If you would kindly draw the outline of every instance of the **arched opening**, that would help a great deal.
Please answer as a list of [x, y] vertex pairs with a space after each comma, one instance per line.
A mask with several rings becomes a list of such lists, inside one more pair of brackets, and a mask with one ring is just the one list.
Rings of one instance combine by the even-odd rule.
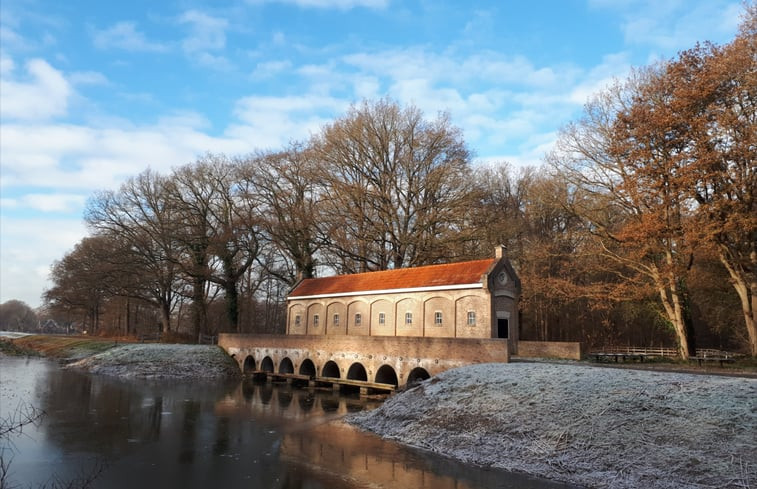
[[256, 370], [256, 362], [254, 358], [250, 355], [249, 355], [245, 358], [243, 366], [243, 374], [244, 372], [246, 374]]
[[321, 376], [325, 377], [340, 378], [340, 371], [338, 365], [333, 361], [328, 361], [323, 367], [321, 374]]
[[267, 356], [261, 361], [260, 366], [260, 370], [267, 372], [273, 373], [274, 371], [274, 365], [272, 359]]
[[347, 373], [347, 379], [354, 380], [368, 381], [367, 373], [363, 365], [357, 362], [351, 365]]
[[375, 382], [379, 383], [390, 384], [396, 386], [398, 385], [398, 378], [394, 368], [388, 365], [382, 365], [378, 370], [375, 378]]
[[306, 375], [312, 378], [316, 376], [316, 368], [313, 362], [309, 359], [305, 359], [300, 366], [299, 371], [299, 375]]
[[294, 367], [292, 361], [287, 357], [286, 357], [281, 360], [279, 367], [278, 373], [281, 374], [293, 374], [294, 372]]
[[407, 385], [412, 386], [422, 381], [430, 378], [430, 374], [422, 367], [416, 367], [408, 373]]

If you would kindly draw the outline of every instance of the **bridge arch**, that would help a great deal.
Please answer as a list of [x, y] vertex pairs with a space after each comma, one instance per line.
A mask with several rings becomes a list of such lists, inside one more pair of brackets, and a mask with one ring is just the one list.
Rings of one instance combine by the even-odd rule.
[[411, 386], [431, 377], [427, 370], [421, 367], [417, 367], [412, 369], [408, 375], [407, 381], [407, 385]]
[[321, 376], [326, 377], [341, 378], [339, 366], [334, 361], [330, 360], [322, 367]]
[[360, 362], [354, 362], [349, 368], [347, 374], [347, 379], [354, 380], [368, 381], [367, 373], [365, 368]]
[[284, 357], [279, 364], [278, 374], [294, 374], [294, 367], [292, 362], [289, 357]]
[[274, 371], [274, 366], [273, 361], [270, 356], [265, 356], [267, 357], [264, 357], [260, 364], [260, 369], [265, 372], [268, 372], [273, 373]]
[[375, 382], [379, 383], [390, 384], [398, 387], [398, 377], [394, 368], [389, 365], [384, 364], [380, 367], [376, 373]]
[[312, 377], [316, 376], [316, 369], [315, 365], [312, 360], [308, 359], [303, 360], [300, 366], [299, 371], [299, 375], [307, 375]]
[[254, 371], [256, 368], [256, 362], [253, 356], [252, 355], [248, 355], [245, 359], [243, 365], [243, 373], [248, 373]]

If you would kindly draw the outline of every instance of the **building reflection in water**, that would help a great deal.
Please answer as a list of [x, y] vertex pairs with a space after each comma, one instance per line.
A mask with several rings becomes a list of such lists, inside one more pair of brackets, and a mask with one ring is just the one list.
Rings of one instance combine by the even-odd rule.
[[[279, 453], [281, 461], [300, 468], [295, 472], [304, 471], [321, 480], [340, 480], [352, 487], [407, 489], [431, 489], [524, 488], [569, 487], [502, 471], [475, 468], [440, 456], [411, 449], [358, 430], [342, 422], [339, 418], [348, 413], [378, 407], [379, 401], [342, 396], [329, 390], [295, 389], [285, 385], [258, 384], [243, 382], [237, 393], [232, 393], [215, 405], [215, 416], [234, 418], [253, 416], [261, 421], [274, 423], [281, 434]], [[282, 423], [282, 419], [297, 421]]]

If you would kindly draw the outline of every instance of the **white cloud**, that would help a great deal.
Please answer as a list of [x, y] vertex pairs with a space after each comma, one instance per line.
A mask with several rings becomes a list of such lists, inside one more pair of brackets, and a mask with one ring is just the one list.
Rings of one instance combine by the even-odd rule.
[[53, 262], [62, 258], [64, 253], [69, 250], [87, 234], [86, 228], [81, 219], [23, 219], [0, 216], [0, 226], [3, 231], [3, 238], [0, 244], [0, 302], [15, 299], [22, 300], [34, 308], [41, 304], [41, 295], [44, 289], [50, 286], [48, 281], [50, 267]]
[[594, 95], [613, 84], [617, 80], [625, 79], [630, 73], [632, 67], [627, 55], [627, 53], [615, 53], [603, 57], [602, 63], [594, 67], [582, 76], [580, 80], [570, 90], [567, 99], [574, 104], [583, 105]]
[[169, 51], [169, 45], [162, 43], [148, 40], [144, 34], [136, 29], [136, 23], [125, 21], [119, 22], [104, 30], [94, 30], [93, 35], [94, 45], [100, 49], [105, 49], [116, 48], [136, 52], [165, 52]]
[[77, 85], [107, 85], [108, 81], [106, 77], [101, 73], [93, 71], [80, 71], [69, 74], [69, 80], [72, 84]]
[[218, 70], [230, 70], [232, 65], [224, 56], [212, 52], [224, 50], [226, 43], [226, 30], [230, 23], [225, 19], [211, 16], [196, 10], [190, 10], [179, 16], [179, 23], [189, 25], [190, 33], [182, 42], [182, 47], [186, 55], [195, 63]]
[[157, 125], [138, 127], [101, 127], [95, 128], [75, 125], [9, 124], [3, 126], [3, 144], [0, 148], [0, 157], [3, 163], [2, 187], [7, 188], [29, 186], [40, 188], [76, 189], [88, 191], [117, 187], [124, 179], [137, 174], [149, 166], [158, 171], [167, 172], [173, 167], [185, 164], [208, 151], [234, 154], [251, 151], [253, 147], [245, 140], [230, 138], [217, 138], [209, 136], [197, 128], [203, 125], [204, 118], [191, 114], [178, 114], [161, 119]]
[[[690, 48], [697, 42], [708, 40], [719, 42], [727, 41], [736, 29], [739, 22], [739, 15], [743, 10], [739, 3], [726, 0], [712, 0], [705, 2], [688, 2], [680, 0], [672, 0], [661, 2], [656, 0], [589, 0], [592, 7], [618, 11], [624, 18], [621, 26], [627, 45], [639, 44], [652, 46], [665, 52], [664, 57], [673, 56], [677, 50]], [[715, 37], [710, 39], [702, 38], [702, 32], [708, 32]]]
[[248, 141], [258, 148], [268, 149], [281, 147], [294, 140], [306, 139], [323, 125], [333, 120], [333, 114], [340, 114], [348, 108], [350, 102], [338, 98], [313, 94], [307, 94], [301, 96], [275, 97], [253, 96], [243, 98], [237, 102], [234, 112], [243, 124], [232, 124], [226, 131], [227, 136], [237, 139]]
[[224, 49], [226, 41], [225, 31], [228, 26], [228, 20], [211, 16], [196, 10], [189, 10], [180, 16], [179, 22], [183, 24], [189, 24], [191, 27], [192, 35], [186, 38], [182, 43], [183, 48], [189, 52]]
[[62, 193], [45, 194], [41, 193], [25, 194], [22, 198], [16, 200], [14, 208], [25, 208], [45, 212], [75, 212], [82, 208], [88, 196], [82, 194]]
[[4, 119], [31, 120], [43, 120], [65, 115], [67, 111], [69, 98], [74, 92], [62, 73], [42, 59], [31, 59], [25, 66], [28, 76], [21, 80], [13, 76], [15, 72], [15, 65], [8, 58], [4, 58], [2, 73], [0, 80], [0, 114]]
[[12, 47], [25, 47], [26, 43], [23, 38], [7, 25], [0, 25], [0, 42], [5, 48]]
[[10, 57], [0, 55], [0, 75], [5, 76], [10, 76], [15, 68], [15, 64]]
[[385, 9], [389, 4], [391, 0], [247, 0], [251, 4], [278, 3], [298, 6], [304, 8], [312, 8], [331, 9], [348, 10], [356, 8]]
[[279, 74], [292, 68], [292, 63], [287, 60], [275, 60], [258, 63], [251, 75], [252, 78], [261, 79], [271, 78]]

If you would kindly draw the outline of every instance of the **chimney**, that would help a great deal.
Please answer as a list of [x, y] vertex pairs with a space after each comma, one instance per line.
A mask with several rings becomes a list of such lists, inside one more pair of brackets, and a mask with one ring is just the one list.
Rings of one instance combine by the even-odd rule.
[[501, 259], [506, 256], [506, 247], [503, 245], [499, 245], [495, 247], [495, 258], [500, 259]]

